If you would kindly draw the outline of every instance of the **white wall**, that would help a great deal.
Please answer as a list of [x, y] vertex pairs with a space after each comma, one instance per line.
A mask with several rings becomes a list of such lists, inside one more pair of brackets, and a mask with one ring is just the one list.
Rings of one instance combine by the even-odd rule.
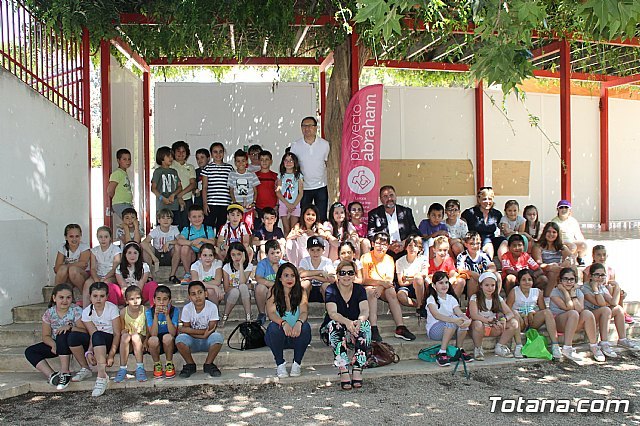
[[[89, 215], [87, 129], [77, 121], [0, 67], [0, 92], [2, 99], [0, 106], [0, 142], [5, 159], [3, 173], [4, 178], [0, 180], [0, 231], [5, 249], [0, 262], [0, 324], [12, 323], [11, 307], [42, 302], [42, 287], [53, 281], [53, 266], [57, 249], [64, 241], [63, 233], [66, 223], [79, 223], [87, 233]], [[89, 241], [88, 235], [84, 235], [82, 240]]]
[[[276, 169], [285, 148], [292, 142], [301, 137], [300, 122], [306, 116], [316, 116], [316, 90], [314, 84], [298, 83], [281, 83], [275, 86], [268, 83], [239, 83], [235, 84], [213, 83], [155, 83], [154, 115], [154, 133], [155, 147], [169, 146], [177, 140], [185, 140], [190, 146], [193, 157], [197, 148], [208, 148], [212, 142], [219, 141], [225, 143], [228, 158], [232, 158], [233, 152], [247, 145], [258, 144], [272, 152]], [[195, 165], [195, 158], [191, 157], [189, 161]]]

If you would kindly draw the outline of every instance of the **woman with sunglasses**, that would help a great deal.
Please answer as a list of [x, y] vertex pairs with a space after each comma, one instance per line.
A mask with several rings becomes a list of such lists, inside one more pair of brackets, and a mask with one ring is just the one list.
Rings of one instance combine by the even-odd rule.
[[462, 212], [462, 218], [467, 224], [469, 231], [476, 231], [481, 236], [482, 242], [482, 249], [492, 260], [496, 251], [498, 251], [498, 258], [507, 251], [506, 247], [498, 249], [505, 238], [495, 236], [497, 230], [503, 214], [498, 210], [494, 208], [494, 202], [495, 194], [492, 187], [482, 187], [477, 194], [477, 205]]
[[[327, 315], [332, 320], [328, 323], [329, 341], [334, 353], [334, 363], [339, 370], [340, 385], [343, 390], [362, 387], [362, 371], [367, 359], [367, 355], [371, 342], [371, 327], [368, 320], [369, 314], [369, 308], [366, 291], [360, 284], [354, 284], [356, 273], [355, 263], [349, 261], [341, 261], [337, 267], [337, 284], [332, 284], [327, 288], [325, 296]], [[355, 348], [353, 354], [350, 358], [347, 353], [347, 342], [351, 342]], [[348, 369], [351, 365], [351, 375]]]

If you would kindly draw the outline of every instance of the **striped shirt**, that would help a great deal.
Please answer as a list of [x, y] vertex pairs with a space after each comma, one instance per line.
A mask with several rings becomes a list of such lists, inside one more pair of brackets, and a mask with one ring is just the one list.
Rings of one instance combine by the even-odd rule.
[[219, 205], [226, 206], [231, 204], [231, 198], [229, 193], [228, 180], [230, 172], [233, 171], [233, 167], [227, 163], [218, 164], [210, 163], [202, 170], [201, 175], [207, 178], [207, 205]]

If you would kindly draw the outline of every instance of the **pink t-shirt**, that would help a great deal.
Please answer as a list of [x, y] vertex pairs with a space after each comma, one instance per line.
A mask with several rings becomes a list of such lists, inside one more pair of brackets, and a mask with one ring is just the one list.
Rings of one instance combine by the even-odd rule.
[[352, 223], [351, 223], [355, 229], [359, 237], [364, 238], [367, 236], [367, 225], [363, 222], [359, 223], [361, 224], [356, 225]]

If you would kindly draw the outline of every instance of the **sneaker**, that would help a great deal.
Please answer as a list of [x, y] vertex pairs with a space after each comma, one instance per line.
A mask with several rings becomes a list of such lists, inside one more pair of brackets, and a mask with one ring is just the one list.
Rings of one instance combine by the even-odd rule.
[[56, 386], [57, 390], [63, 390], [67, 388], [71, 381], [72, 375], [69, 373], [60, 373], [60, 376], [58, 385]]
[[561, 354], [568, 359], [575, 362], [579, 362], [583, 360], [582, 358], [575, 350], [572, 346], [564, 346], [561, 350]]
[[81, 368], [75, 375], [71, 380], [73, 381], [71, 382], [79, 382], [92, 377], [92, 373], [89, 369], [85, 368]]
[[442, 367], [449, 366], [450, 366], [450, 358], [446, 353], [442, 352], [437, 354], [436, 359], [437, 364]]
[[474, 359], [475, 358], [468, 354], [467, 354], [463, 348], [460, 348], [460, 353], [462, 357], [465, 362], [473, 362]]
[[160, 378], [163, 376], [163, 372], [162, 363], [160, 362], [155, 362], [154, 365], [153, 374], [154, 378]]
[[377, 326], [372, 326], [371, 329], [371, 340], [377, 342], [382, 342], [382, 337], [379, 332], [379, 330]]
[[184, 364], [183, 368], [179, 375], [182, 378], [188, 378], [196, 372], [196, 365], [194, 364]]
[[422, 308], [416, 309], [416, 316], [420, 318], [427, 318], [427, 311], [424, 307]]
[[477, 361], [484, 361], [485, 359], [484, 353], [482, 348], [480, 347], [475, 347], [474, 350], [474, 359]]
[[591, 345], [591, 351], [596, 362], [605, 362], [606, 359], [602, 351], [598, 345]]
[[396, 327], [395, 334], [394, 334], [396, 338], [399, 338], [408, 341], [412, 341], [416, 339], [416, 336], [409, 331], [406, 326], [402, 325]]
[[175, 377], [175, 368], [173, 362], [169, 361], [167, 361], [165, 369], [165, 376], [167, 379], [171, 379]]
[[498, 343], [497, 343], [494, 349], [495, 356], [496, 355], [502, 357], [508, 358], [513, 357], [513, 353], [512, 355], [510, 348], [505, 345]]
[[191, 281], [191, 275], [190, 273], [186, 273], [183, 277], [181, 281], [180, 282], [181, 285], [188, 285]]
[[137, 367], [135, 373], [136, 380], [139, 382], [146, 382], [147, 380], [147, 376], [144, 367]]
[[640, 346], [639, 346], [633, 341], [627, 338], [623, 338], [625, 339], [619, 339], [618, 342], [618, 346], [634, 351], [640, 351]]
[[247, 322], [251, 322], [251, 315], [252, 314], [248, 313], [246, 315], [246, 320]]
[[175, 275], [171, 275], [173, 276], [170, 276], [168, 281], [173, 284], [179, 284], [181, 283], [180, 279], [178, 279]]
[[259, 313], [256, 320], [261, 326], [265, 324], [267, 318], [265, 313]]
[[602, 341], [604, 342], [600, 342], [600, 348], [603, 353], [606, 357], [613, 358], [617, 358], [618, 356], [616, 352], [612, 349], [610, 343], [608, 342]]
[[221, 376], [221, 372], [219, 368], [215, 365], [217, 364], [212, 363], [210, 368], [209, 373], [211, 377], [219, 377]]
[[520, 345], [516, 345], [514, 350], [513, 355], [514, 357], [519, 359], [524, 358], [522, 351], [523, 345], [519, 344]]
[[48, 382], [50, 385], [58, 387], [56, 386], [59, 384], [60, 378], [60, 373], [58, 372], [53, 372], [49, 377]]
[[624, 315], [624, 319], [626, 324], [633, 324], [635, 321], [633, 317], [630, 314], [626, 313]]
[[106, 390], [108, 383], [109, 378], [103, 378], [97, 377], [96, 382], [92, 393], [92, 397], [98, 397], [102, 395], [103, 395]]
[[229, 316], [226, 314], [225, 313], [222, 317], [221, 321], [220, 319], [219, 327], [221, 328], [225, 327], [226, 323], [228, 320]]
[[563, 356], [559, 345], [557, 344], [553, 344], [552, 347], [552, 355], [553, 359], [557, 360], [561, 360]]
[[283, 363], [277, 366], [277, 370], [276, 373], [278, 378], [284, 378], [289, 376], [286, 366], [286, 362]]
[[290, 375], [292, 377], [297, 377], [301, 375], [301, 367], [298, 363], [294, 361], [291, 368]]
[[120, 383], [123, 382], [126, 378], [127, 374], [127, 370], [124, 368], [120, 368], [117, 373], [114, 379], [115, 384], [116, 383]]

